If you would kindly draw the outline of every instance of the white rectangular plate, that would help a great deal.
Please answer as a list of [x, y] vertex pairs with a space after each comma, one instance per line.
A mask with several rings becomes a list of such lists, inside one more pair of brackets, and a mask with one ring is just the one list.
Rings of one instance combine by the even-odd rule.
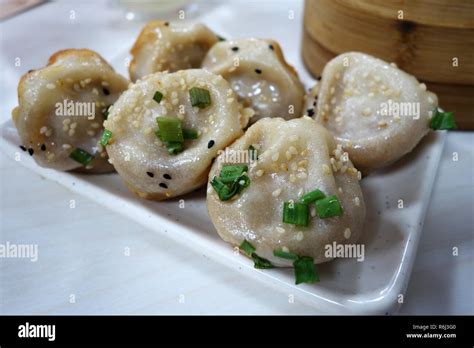
[[[129, 193], [117, 174], [99, 175], [84, 175], [60, 172], [40, 167], [24, 152], [19, 149], [20, 142], [12, 121], [2, 124], [2, 149], [11, 157], [40, 175], [59, 183], [132, 219], [153, 231], [159, 232], [241, 273], [259, 280], [278, 290], [295, 296], [320, 312], [330, 313], [373, 314], [393, 314], [399, 306], [398, 296], [405, 291], [416, 253], [424, 219], [445, 140], [445, 132], [430, 133], [414, 151], [396, 164], [363, 179], [362, 186], [367, 208], [367, 215], [364, 234], [361, 241], [365, 246], [365, 260], [359, 263], [354, 259], [342, 259], [318, 266], [321, 282], [317, 284], [295, 286], [292, 269], [255, 270], [251, 261], [239, 255], [235, 255], [231, 247], [219, 238], [207, 214], [204, 189], [185, 196], [186, 209], [179, 209], [179, 198], [164, 202], [153, 202], [142, 200]], [[272, 2], [271, 7], [268, 3], [254, 1], [245, 7], [231, 2], [212, 10], [197, 20], [205, 23], [224, 37], [261, 37], [274, 38], [281, 43], [287, 59], [298, 71], [307, 88], [314, 83], [303, 67], [299, 54], [301, 15], [287, 3]], [[126, 53], [117, 56], [111, 63], [120, 72], [125, 74], [123, 63]], [[297, 17], [291, 22], [288, 11], [294, 11]], [[129, 46], [121, 48], [118, 52], [127, 52]], [[399, 200], [403, 200], [403, 208], [399, 209]], [[281, 23], [286, 20], [290, 20], [287, 25]], [[245, 26], [240, 22], [245, 17]]]

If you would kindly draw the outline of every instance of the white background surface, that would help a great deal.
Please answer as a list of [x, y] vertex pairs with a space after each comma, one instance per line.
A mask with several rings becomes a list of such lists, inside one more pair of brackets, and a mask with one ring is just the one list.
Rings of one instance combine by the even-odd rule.
[[[288, 295], [272, 291], [264, 285], [252, 281], [164, 237], [157, 235], [58, 185], [42, 179], [8, 158], [2, 153], [0, 157], [0, 210], [1, 226], [0, 242], [39, 244], [39, 260], [35, 264], [26, 259], [0, 259], [0, 297], [1, 313], [21, 314], [34, 313], [54, 314], [69, 313], [188, 313], [271, 314], [318, 313], [297, 302], [289, 303]], [[412, 314], [474, 314], [473, 282], [474, 150], [472, 132], [450, 132], [423, 231], [416, 261], [401, 313]], [[1, 123], [9, 118], [11, 109], [15, 106], [16, 85], [5, 81], [16, 80], [29, 69], [43, 66], [54, 51], [70, 47], [86, 47], [98, 51], [108, 60], [117, 55], [116, 49], [135, 39], [142, 24], [136, 18], [129, 22], [120, 8], [112, 8], [108, 2], [84, 1], [47, 4], [1, 23], [1, 64], [2, 82], [0, 87]], [[290, 1], [286, 6], [295, 12], [295, 23], [301, 24], [301, 2]], [[283, 47], [289, 61], [299, 58], [299, 41], [293, 47]], [[21, 57], [21, 66], [13, 69], [16, 57]], [[69, 19], [71, 9], [75, 11], [76, 20]], [[453, 256], [452, 247], [458, 247], [459, 255]], [[70, 200], [75, 200], [76, 208], [70, 209]], [[453, 161], [453, 152], [458, 153], [458, 161]], [[71, 295], [75, 296], [75, 303], [70, 303]], [[130, 250], [130, 256], [125, 256], [125, 249]], [[255, 25], [245, 19], [246, 25]], [[258, 26], [254, 30], [258, 37]]]

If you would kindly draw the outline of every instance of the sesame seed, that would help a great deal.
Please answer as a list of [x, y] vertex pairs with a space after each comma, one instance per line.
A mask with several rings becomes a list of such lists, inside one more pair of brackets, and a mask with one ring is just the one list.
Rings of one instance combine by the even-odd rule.
[[357, 177], [359, 181], [362, 179], [362, 175], [360, 171], [357, 171]]
[[279, 226], [277, 226], [276, 229], [277, 232], [281, 234], [285, 233], [286, 231], [285, 229]]
[[427, 87], [426, 88], [426, 84], [422, 83], [421, 82], [419, 86], [421, 90], [426, 91]]
[[72, 148], [73, 147], [69, 144], [63, 144], [62, 147], [63, 149], [67, 150]]
[[324, 164], [322, 166], [323, 173], [326, 174], [330, 174], [330, 169], [328, 165]]
[[168, 174], [164, 174], [163, 177], [168, 180], [171, 180], [173, 178]]
[[26, 147], [22, 145], [19, 146], [21, 150], [26, 151], [27, 151]]
[[75, 130], [74, 129], [70, 129], [68, 133], [69, 136], [73, 136], [75, 134]]
[[274, 50], [274, 47], [271, 43], [269, 46], [269, 49]]
[[354, 199], [354, 203], [356, 206], [360, 206], [360, 201], [359, 197], [355, 197]]
[[296, 135], [291, 135], [289, 138], [290, 142], [296, 142], [298, 140], [298, 136]]
[[214, 140], [210, 140], [208, 143], [207, 148], [208, 146], [208, 149], [212, 148], [214, 146], [215, 142]]
[[168, 188], [167, 184], [163, 183], [160, 183], [159, 186], [166, 189]]
[[338, 191], [342, 196], [343, 192], [343, 191], [341, 187], [338, 187]]
[[282, 247], [282, 251], [288, 253], [289, 251], [288, 247], [284, 246]]
[[87, 130], [87, 135], [91, 136], [91, 137], [95, 136], [96, 133], [92, 130]]
[[105, 95], [110, 95], [110, 91], [106, 88], [104, 87], [102, 90]]
[[288, 151], [286, 151], [285, 155], [287, 160], [291, 160], [292, 156], [292, 154]]
[[34, 152], [34, 149], [32, 148], [28, 148], [28, 152], [30, 156], [33, 156]]
[[310, 209], [310, 213], [311, 217], [315, 217], [316, 215], [316, 209], [314, 205], [311, 205]]
[[296, 178], [294, 174], [290, 174], [289, 179], [290, 182], [292, 183], [296, 182]]
[[307, 112], [308, 116], [312, 117], [313, 115], [314, 117], [314, 109], [310, 108], [312, 109], [307, 109]]
[[231, 50], [235, 52], [236, 52], [240, 49], [239, 48], [235, 46], [236, 47], [232, 47]]
[[347, 240], [348, 239], [351, 237], [351, 232], [350, 228], [346, 228], [344, 231], [344, 236]]
[[102, 81], [101, 84], [103, 86], [109, 86], [109, 83], [106, 81]]
[[298, 153], [297, 149], [293, 146], [290, 146], [289, 148], [289, 152], [293, 155], [297, 155]]
[[298, 172], [300, 173], [297, 173], [296, 177], [300, 179], [306, 179], [307, 177], [307, 173], [303, 172]]
[[383, 120], [379, 120], [381, 121], [377, 121], [379, 122], [377, 123], [379, 127], [385, 127], [387, 126], [387, 122]]
[[304, 237], [303, 231], [302, 233], [301, 231], [297, 233], [296, 235], [296, 239], [297, 241], [301, 241], [305, 238]]
[[46, 88], [52, 90], [53, 88], [54, 90], [56, 86], [54, 86], [56, 85], [52, 83], [48, 83], [46, 86]]
[[271, 158], [273, 162], [274, 162], [278, 161], [279, 157], [279, 153], [277, 152], [273, 154]]
[[262, 72], [262, 70], [260, 69], [255, 69], [255, 71], [257, 74], [261, 74]]
[[77, 122], [73, 122], [70, 126], [71, 129], [75, 129], [77, 126]]
[[275, 197], [277, 197], [281, 194], [282, 190], [283, 189], [279, 188], [272, 192], [272, 196]]
[[264, 170], [260, 169], [258, 170], [257, 170], [256, 174], [259, 178], [260, 177], [264, 174]]
[[46, 151], [46, 145], [44, 144], [42, 144], [40, 148], [42, 152], [43, 151]]
[[370, 107], [366, 107], [362, 112], [363, 115], [365, 116], [369, 116], [371, 113], [371, 109]]

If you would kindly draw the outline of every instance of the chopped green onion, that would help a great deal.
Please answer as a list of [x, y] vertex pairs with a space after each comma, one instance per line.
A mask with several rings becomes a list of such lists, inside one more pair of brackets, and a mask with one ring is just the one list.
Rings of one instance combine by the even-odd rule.
[[244, 240], [239, 247], [242, 250], [248, 255], [250, 256], [254, 253], [256, 249], [246, 240]]
[[283, 222], [285, 223], [303, 226], [308, 226], [309, 222], [309, 210], [308, 205], [300, 203], [290, 202], [284, 202], [283, 213]]
[[194, 129], [189, 129], [183, 128], [182, 130], [184, 139], [186, 140], [189, 139], [197, 139], [198, 137], [198, 132]]
[[160, 139], [161, 141], [166, 142], [180, 142], [180, 143], [184, 142], [183, 131], [182, 133], [181, 122], [182, 121], [175, 117], [162, 116], [164, 117], [157, 117], [156, 120], [158, 124], [159, 128], [158, 132], [156, 134]]
[[340, 203], [336, 195], [332, 195], [318, 200], [315, 202], [316, 212], [320, 218], [327, 218], [342, 215], [343, 211]]
[[434, 130], [447, 130], [456, 129], [457, 127], [456, 123], [455, 122], [453, 112], [442, 112], [438, 107], [435, 111], [435, 115], [431, 118], [430, 124], [430, 128]]
[[243, 190], [244, 189], [250, 185], [250, 180], [248, 176], [244, 175], [243, 175], [237, 179], [235, 183], [236, 186], [237, 184], [237, 194], [241, 193]]
[[308, 204], [325, 197], [324, 193], [322, 192], [318, 189], [315, 190], [308, 193], [307, 193], [301, 197], [300, 201], [304, 204]]
[[109, 119], [108, 118], [109, 112], [108, 110], [110, 106], [107, 107], [102, 110], [102, 116], [104, 119], [105, 120]]
[[306, 283], [310, 283], [319, 282], [319, 277], [317, 273], [316, 274], [316, 269], [313, 258], [308, 256], [300, 256], [293, 263], [295, 274], [295, 284]]
[[231, 183], [232, 183], [238, 179], [243, 173], [248, 171], [248, 166], [246, 165], [224, 165], [221, 170], [220, 174], [220, 178], [222, 182], [226, 184]]
[[258, 160], [258, 155], [257, 151], [254, 147], [253, 145], [250, 145], [248, 149], [249, 153], [250, 160]]
[[153, 97], [154, 100], [158, 103], [160, 103], [163, 97], [163, 94], [161, 92], [157, 91], [156, 91]]
[[94, 156], [84, 150], [79, 148], [75, 148], [70, 154], [69, 157], [79, 163], [85, 166], [91, 162], [94, 158]]
[[274, 256], [286, 259], [293, 260], [299, 259], [297, 258], [300, 257], [296, 254], [290, 252], [286, 252], [282, 250], [274, 250], [273, 253]]
[[175, 155], [183, 151], [183, 143], [179, 142], [164, 142], [165, 145], [169, 154], [171, 155]]
[[261, 269], [266, 269], [273, 268], [273, 266], [270, 261], [257, 255], [258, 254], [253, 253], [251, 256], [253, 261], [254, 261], [254, 268]]
[[103, 131], [100, 141], [100, 143], [102, 146], [106, 146], [107, 145], [109, 141], [112, 136], [112, 132], [110, 130], [104, 129], [104, 133]]
[[193, 107], [197, 106], [199, 108], [205, 108], [210, 105], [211, 105], [211, 99], [209, 91], [205, 89], [197, 87], [194, 87], [189, 90], [190, 100], [191, 98], [191, 104]]
[[217, 35], [218, 40], [221, 41], [225, 41], [227, 40], [223, 37], [219, 35]]
[[235, 195], [237, 194], [237, 185], [233, 185], [231, 188], [222, 182], [216, 175], [210, 183], [211, 185], [217, 193], [221, 201], [226, 201], [230, 199]]

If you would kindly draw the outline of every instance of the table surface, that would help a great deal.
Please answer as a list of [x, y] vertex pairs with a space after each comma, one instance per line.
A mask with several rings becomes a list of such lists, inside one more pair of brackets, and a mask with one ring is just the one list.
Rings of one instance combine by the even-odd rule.
[[[37, 262], [19, 258], [0, 258], [0, 313], [17, 314], [318, 314], [295, 299], [289, 302], [288, 294], [272, 291], [263, 284], [256, 283], [163, 236], [155, 234], [107, 209], [29, 171], [0, 152], [0, 243], [38, 244], [39, 256]], [[474, 230], [474, 134], [467, 132], [449, 132], [411, 278], [400, 314], [474, 314], [473, 268]], [[2, 82], [0, 88], [1, 122], [7, 120], [16, 102], [16, 85], [11, 83], [31, 68], [43, 65], [52, 52], [68, 47], [86, 47], [98, 51], [107, 59], [113, 58], [113, 51], [119, 42], [133, 41], [143, 23], [107, 1], [63, 2], [45, 4], [0, 23], [0, 62]], [[301, 20], [301, 2], [292, 1], [289, 7], [295, 10], [295, 20]], [[19, 56], [22, 65], [14, 67]]]

